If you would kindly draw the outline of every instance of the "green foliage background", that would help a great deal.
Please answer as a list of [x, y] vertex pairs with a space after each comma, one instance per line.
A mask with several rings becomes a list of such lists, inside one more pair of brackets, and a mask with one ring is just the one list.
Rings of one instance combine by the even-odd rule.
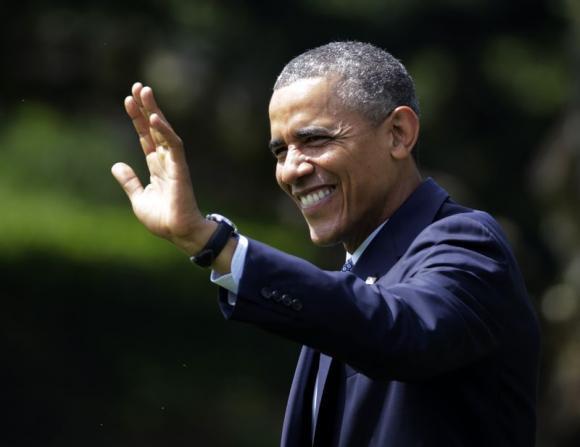
[[580, 218], [578, 203], [580, 192], [580, 3], [576, 0], [434, 0], [426, 3], [415, 0], [299, 0], [292, 2], [213, 0], [143, 0], [139, 2], [84, 1], [20, 2], [0, 31], [3, 59], [0, 81], [0, 339], [2, 344], [0, 446], [166, 446], [170, 445], [253, 446], [277, 444], [285, 402], [299, 346], [248, 326], [226, 322], [220, 315], [207, 273], [194, 268], [180, 252], [141, 229], [109, 171], [115, 161], [127, 161], [145, 177], [145, 168], [130, 121], [124, 116], [122, 101], [136, 79], [155, 87], [159, 101], [185, 142], [201, 207], [231, 216], [244, 233], [330, 269], [340, 265], [341, 250], [313, 248], [299, 214], [274, 186], [272, 158], [265, 147], [269, 136], [266, 110], [273, 82], [284, 63], [305, 49], [336, 39], [368, 40], [391, 51], [407, 65], [416, 81], [422, 107], [421, 166], [460, 201], [492, 212], [502, 223], [514, 246], [543, 326], [544, 346], [539, 397], [538, 446], [576, 446], [580, 440]]

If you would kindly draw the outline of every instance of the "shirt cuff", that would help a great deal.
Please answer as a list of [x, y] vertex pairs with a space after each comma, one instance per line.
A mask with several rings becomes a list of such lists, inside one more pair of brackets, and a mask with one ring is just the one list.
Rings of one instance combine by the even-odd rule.
[[[237, 294], [239, 285], [243, 272], [246, 254], [248, 247], [248, 239], [240, 234], [238, 241], [238, 243], [233, 255], [231, 265], [231, 273], [221, 275], [212, 269], [210, 280], [215, 284], [228, 290], [234, 294]], [[235, 305], [236, 299], [236, 295], [229, 295], [228, 304]]]

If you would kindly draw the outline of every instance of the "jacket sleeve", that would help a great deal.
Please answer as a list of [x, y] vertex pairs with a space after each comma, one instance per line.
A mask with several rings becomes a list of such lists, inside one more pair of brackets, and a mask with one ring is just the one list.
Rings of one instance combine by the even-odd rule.
[[528, 305], [524, 287], [510, 252], [502, 237], [486, 223], [459, 214], [441, 220], [429, 226], [416, 238], [403, 256], [387, 274], [371, 285], [351, 273], [324, 271], [305, 261], [281, 252], [255, 241], [250, 242], [235, 308], [227, 305], [227, 291], [220, 289], [220, 303], [226, 317], [247, 322], [319, 350], [343, 361], [369, 377], [402, 380], [421, 379], [465, 366], [494, 353], [506, 331], [506, 322], [522, 313]]

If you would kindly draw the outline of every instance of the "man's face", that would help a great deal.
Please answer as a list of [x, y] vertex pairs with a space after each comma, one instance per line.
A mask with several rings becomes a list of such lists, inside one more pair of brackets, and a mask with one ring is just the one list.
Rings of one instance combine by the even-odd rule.
[[320, 245], [328, 245], [342, 242], [351, 253], [380, 224], [389, 216], [389, 194], [395, 184], [397, 174], [391, 154], [392, 134], [388, 117], [381, 125], [374, 126], [360, 114], [341, 105], [333, 91], [333, 81], [326, 78], [314, 78], [301, 80], [275, 91], [271, 99], [269, 110], [271, 129], [271, 148], [277, 160], [276, 177], [278, 184], [293, 200], [301, 210], [308, 224], [312, 241]]

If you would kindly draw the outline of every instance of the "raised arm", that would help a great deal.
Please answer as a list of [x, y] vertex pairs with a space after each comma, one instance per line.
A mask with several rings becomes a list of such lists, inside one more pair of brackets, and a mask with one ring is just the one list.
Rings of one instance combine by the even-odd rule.
[[[112, 168], [112, 173], [129, 198], [135, 215], [144, 226], [154, 234], [170, 241], [190, 256], [200, 252], [217, 226], [215, 222], [206, 220], [199, 210], [193, 189], [182, 141], [167, 120], [158, 106], [151, 88], [136, 82], [132, 88], [132, 94], [125, 98], [125, 108], [134, 125], [145, 157], [149, 172], [149, 183], [144, 187], [132, 168], [124, 163], [116, 163]], [[221, 273], [226, 273], [230, 271], [231, 258], [237, 241], [231, 239], [211, 267]]]

